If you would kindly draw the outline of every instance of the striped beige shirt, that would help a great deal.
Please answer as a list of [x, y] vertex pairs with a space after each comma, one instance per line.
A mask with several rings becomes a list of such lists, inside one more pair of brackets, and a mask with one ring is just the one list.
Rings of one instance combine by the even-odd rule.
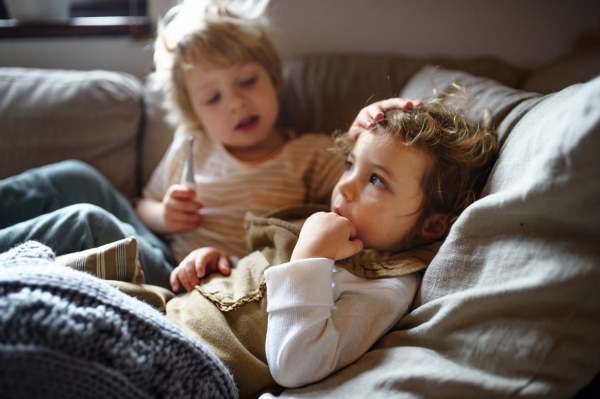
[[247, 254], [243, 224], [244, 215], [248, 211], [260, 215], [284, 206], [308, 203], [322, 203], [329, 202], [332, 189], [345, 169], [344, 159], [329, 150], [333, 145], [331, 139], [325, 134], [305, 134], [291, 138], [279, 152], [268, 160], [256, 163], [243, 162], [229, 154], [220, 142], [199, 131], [185, 131], [180, 129], [175, 133], [174, 140], [143, 190], [144, 197], [161, 201], [170, 185], [183, 183], [187, 170], [188, 136], [194, 136], [194, 174], [198, 199], [205, 206], [200, 210], [205, 216], [202, 227], [194, 230], [167, 236], [171, 249], [179, 263], [189, 252], [200, 247], [209, 246], [217, 248], [230, 255], [241, 257]]

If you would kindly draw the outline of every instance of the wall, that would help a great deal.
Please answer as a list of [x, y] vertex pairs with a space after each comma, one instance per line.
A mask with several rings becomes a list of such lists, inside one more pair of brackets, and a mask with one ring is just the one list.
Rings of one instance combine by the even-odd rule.
[[[600, 2], [596, 0], [470, 0], [421, 0], [417, 2], [405, 0], [271, 0], [268, 12], [275, 43], [283, 56], [309, 52], [345, 51], [398, 52], [414, 55], [448, 54], [457, 56], [494, 55], [517, 65], [530, 66], [546, 62], [568, 51], [579, 34], [585, 31], [600, 32]], [[77, 69], [107, 69], [124, 71], [142, 77], [151, 70], [151, 39], [137, 40], [126, 37], [0, 39], [0, 66], [14, 66]], [[164, 13], [175, 0], [150, 0], [150, 9], [155, 19]]]
[[[547, 61], [569, 50], [575, 37], [583, 30], [594, 30], [600, 33], [600, 1], [594, 0], [421, 0], [417, 1], [389, 0], [276, 0], [269, 9], [276, 29], [286, 29], [288, 33], [276, 35], [282, 53], [296, 53], [308, 51], [345, 51], [400, 52], [417, 55], [450, 54], [461, 56], [492, 54], [519, 65], [530, 65]], [[351, 5], [348, 12], [343, 8]]]

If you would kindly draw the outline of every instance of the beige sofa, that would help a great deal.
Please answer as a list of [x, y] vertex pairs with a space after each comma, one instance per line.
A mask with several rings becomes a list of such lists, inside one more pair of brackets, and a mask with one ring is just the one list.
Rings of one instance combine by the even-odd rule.
[[[600, 51], [596, 49], [575, 53], [534, 69], [519, 68], [491, 58], [465, 59], [404, 57], [400, 55], [336, 54], [299, 56], [285, 60], [285, 89], [282, 94], [280, 124], [294, 128], [299, 132], [345, 129], [361, 107], [371, 101], [397, 95], [418, 99], [445, 90], [452, 81], [459, 80], [472, 96], [471, 108], [475, 119], [481, 119], [486, 110], [490, 112], [501, 142], [500, 156], [480, 200], [467, 209], [453, 227], [441, 250], [425, 273], [412, 310], [360, 360], [324, 380], [304, 388], [285, 390], [283, 398], [388, 398], [392, 397], [481, 398], [535, 397], [539, 398], [598, 397], [598, 383], [589, 384], [600, 369], [600, 168], [600, 80]], [[100, 169], [126, 196], [135, 197], [171, 141], [172, 129], [164, 123], [159, 94], [152, 86], [152, 75], [144, 82], [125, 74], [103, 71], [52, 71], [0, 68], [0, 179], [27, 169], [69, 158], [81, 159]]]
[[[96, 167], [130, 198], [136, 196], [164, 153], [172, 138], [173, 129], [164, 122], [160, 104], [160, 95], [152, 84], [152, 74], [143, 82], [128, 74], [109, 71], [85, 71], [0, 68], [0, 180], [31, 168], [66, 159], [80, 159]], [[397, 95], [411, 76], [426, 64], [439, 65], [491, 78], [509, 87], [546, 94], [576, 83], [588, 80], [598, 73], [598, 56], [595, 49], [570, 55], [535, 69], [528, 70], [510, 65], [494, 58], [454, 59], [446, 57], [419, 58], [395, 55], [345, 54], [308, 55], [286, 59], [284, 65], [285, 86], [281, 101], [280, 125], [294, 128], [299, 132], [329, 132], [347, 127], [358, 111], [369, 102]]]

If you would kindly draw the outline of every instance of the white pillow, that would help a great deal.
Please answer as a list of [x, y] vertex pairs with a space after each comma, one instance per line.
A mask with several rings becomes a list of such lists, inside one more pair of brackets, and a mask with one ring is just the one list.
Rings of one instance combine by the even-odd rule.
[[[431, 65], [426, 65], [411, 77], [400, 93], [399, 97], [414, 99], [424, 99], [437, 96], [447, 91], [452, 83], [458, 83], [466, 89], [469, 99], [466, 103], [471, 112], [471, 118], [483, 124], [485, 113], [489, 112], [492, 119], [493, 128], [497, 128], [500, 123], [508, 114], [514, 108], [527, 99], [541, 98], [541, 94], [526, 92], [506, 86], [490, 78], [472, 75], [466, 72], [446, 69]], [[506, 133], [506, 129], [497, 131], [501, 140]], [[519, 114], [525, 114], [528, 110], [523, 108]]]
[[[491, 104], [492, 109], [505, 109], [500, 103], [480, 101], [495, 92], [507, 99], [519, 99], [497, 127], [502, 145], [497, 163], [489, 178], [484, 197], [466, 210], [457, 221], [443, 245], [424, 275], [416, 309], [383, 344], [412, 345], [429, 353], [430, 372], [434, 381], [442, 377], [441, 390], [465, 389], [463, 397], [507, 396], [516, 393], [570, 397], [591, 380], [600, 369], [600, 247], [600, 147], [600, 77], [589, 83], [570, 87], [556, 94], [540, 98], [492, 85], [478, 94], [478, 104]], [[447, 378], [454, 373], [447, 367], [457, 367], [461, 377]], [[417, 371], [412, 377], [424, 378]]]

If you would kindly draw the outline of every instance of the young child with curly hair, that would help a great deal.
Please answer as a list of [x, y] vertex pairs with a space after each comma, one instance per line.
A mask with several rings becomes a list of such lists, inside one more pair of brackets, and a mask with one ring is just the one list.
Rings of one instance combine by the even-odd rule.
[[[241, 259], [229, 278], [213, 275], [189, 292], [168, 301], [166, 307], [167, 316], [188, 330], [215, 352], [232, 371], [242, 398], [277, 387], [298, 387], [317, 381], [357, 360], [409, 310], [418, 287], [421, 271], [427, 267], [453, 222], [465, 208], [478, 198], [497, 154], [498, 144], [495, 134], [469, 121], [457, 107], [447, 103], [446, 99], [435, 99], [411, 109], [397, 110], [389, 107], [409, 107], [406, 100], [392, 99], [363, 108], [349, 132], [337, 135], [336, 141], [346, 160], [346, 169], [333, 190], [330, 208], [310, 206], [286, 208], [260, 217], [248, 215], [246, 221], [248, 243], [256, 251]], [[179, 266], [194, 271], [194, 262], [184, 262]], [[306, 217], [301, 228], [292, 223]], [[215, 258], [221, 256], [218, 250], [211, 249]], [[207, 271], [219, 271], [214, 265]]]

